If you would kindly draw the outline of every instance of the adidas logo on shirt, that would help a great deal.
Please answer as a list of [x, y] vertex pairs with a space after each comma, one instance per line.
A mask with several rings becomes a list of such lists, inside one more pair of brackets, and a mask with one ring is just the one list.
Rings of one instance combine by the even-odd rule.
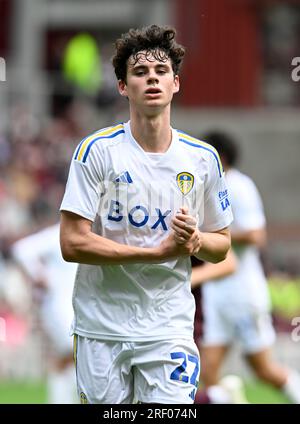
[[126, 171], [122, 173], [115, 179], [115, 182], [120, 183], [118, 182], [129, 183], [133, 183], [133, 181], [128, 171]]

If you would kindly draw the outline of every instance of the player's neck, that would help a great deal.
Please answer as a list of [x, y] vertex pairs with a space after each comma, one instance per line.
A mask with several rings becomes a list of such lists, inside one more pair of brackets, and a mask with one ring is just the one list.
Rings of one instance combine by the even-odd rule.
[[167, 151], [171, 143], [172, 139], [172, 133], [170, 123], [170, 115], [162, 116], [163, 115], [148, 117], [139, 115], [131, 114], [130, 125], [132, 134], [135, 139], [146, 152], [163, 153]]

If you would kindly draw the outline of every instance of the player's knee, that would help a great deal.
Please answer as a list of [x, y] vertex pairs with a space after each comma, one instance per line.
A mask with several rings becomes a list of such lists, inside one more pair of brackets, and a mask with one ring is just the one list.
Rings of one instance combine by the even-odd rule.
[[261, 367], [262, 366], [256, 366], [254, 370], [257, 377], [261, 380], [268, 382], [270, 378], [270, 373], [269, 369]]
[[282, 367], [273, 362], [269, 362], [266, 366], [255, 369], [256, 376], [263, 381], [276, 387], [279, 388], [283, 385], [286, 380], [286, 372], [285, 368]]
[[278, 373], [276, 367], [272, 362], [270, 362], [266, 364], [260, 364], [256, 366], [254, 370], [257, 377], [261, 380], [267, 383], [274, 384], [276, 384], [277, 376]]

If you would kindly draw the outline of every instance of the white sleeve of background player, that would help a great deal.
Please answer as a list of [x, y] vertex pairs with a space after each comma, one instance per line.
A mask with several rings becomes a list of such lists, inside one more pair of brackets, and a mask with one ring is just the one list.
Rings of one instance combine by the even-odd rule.
[[49, 255], [57, 254], [57, 250], [59, 250], [59, 226], [57, 225], [43, 230], [19, 240], [13, 244], [11, 250], [13, 258], [17, 261], [30, 277], [34, 281], [39, 279], [43, 275], [44, 261]]
[[204, 199], [203, 222], [199, 229], [202, 231], [211, 231], [209, 232], [217, 231], [230, 225], [233, 219], [231, 208], [229, 195], [224, 173], [223, 173], [221, 164], [217, 161], [213, 154], [210, 159], [209, 170], [204, 192]]
[[266, 221], [261, 197], [253, 181], [245, 175], [243, 179], [237, 186], [232, 185], [231, 190], [233, 202], [234, 224], [234, 228], [247, 231], [252, 230], [260, 229], [265, 227]]
[[98, 155], [96, 158], [96, 149], [92, 149], [90, 150], [86, 163], [75, 159], [75, 154], [72, 160], [65, 192], [60, 209], [62, 211], [69, 211], [79, 215], [89, 220], [94, 221], [98, 209], [103, 179], [103, 173], [102, 158]]

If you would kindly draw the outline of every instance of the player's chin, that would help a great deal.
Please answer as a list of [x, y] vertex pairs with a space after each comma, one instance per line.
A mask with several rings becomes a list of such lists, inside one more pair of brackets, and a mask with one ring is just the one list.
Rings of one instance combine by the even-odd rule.
[[154, 101], [155, 100], [147, 102], [146, 102], [145, 106], [147, 110], [157, 113], [158, 113], [164, 110], [168, 104], [164, 101], [158, 101], [160, 100]]
[[145, 101], [145, 105], [149, 107], [162, 107], [164, 106], [164, 102], [163, 102], [159, 99], [146, 99]]

